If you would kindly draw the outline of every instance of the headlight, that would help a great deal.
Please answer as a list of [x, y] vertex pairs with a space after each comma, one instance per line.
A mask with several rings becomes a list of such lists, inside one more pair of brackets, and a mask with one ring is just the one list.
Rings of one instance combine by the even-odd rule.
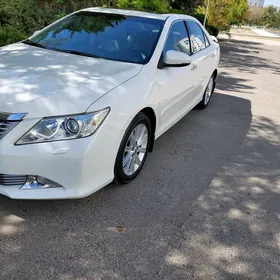
[[52, 117], [44, 118], [40, 121], [29, 131], [21, 138], [16, 142], [16, 146], [17, 145], [48, 142], [58, 141], [72, 139], [83, 138], [92, 135], [102, 123], [108, 114], [111, 109], [107, 108], [100, 111], [91, 113], [71, 116], [61, 117]]

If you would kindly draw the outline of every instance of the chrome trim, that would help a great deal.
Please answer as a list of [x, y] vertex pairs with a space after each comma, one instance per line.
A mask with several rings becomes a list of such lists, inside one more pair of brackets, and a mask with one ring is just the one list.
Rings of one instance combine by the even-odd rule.
[[43, 188], [43, 185], [41, 188], [36, 178], [36, 176], [28, 176], [26, 183], [21, 187], [20, 186], [20, 190], [25, 190], [36, 189]]
[[4, 121], [0, 120], [0, 140], [12, 130], [19, 122], [20, 121]]
[[14, 113], [0, 112], [0, 120], [5, 121], [20, 121], [28, 114], [26, 113]]
[[0, 140], [12, 130], [27, 114], [28, 113], [14, 113], [0, 112]]
[[27, 175], [27, 180], [25, 184], [21, 187], [18, 189], [23, 190], [28, 190], [41, 189], [58, 188], [62, 187], [62, 186], [49, 180], [50, 184], [46, 184], [44, 185], [40, 184], [37, 180], [37, 176], [29, 175], [28, 177]]
[[16, 175], [4, 174], [0, 174], [0, 185], [5, 186], [18, 186], [23, 185], [25, 184], [27, 180], [27, 176], [25, 175]]
[[24, 190], [43, 189], [54, 188], [58, 188], [62, 187], [62, 186], [52, 181], [45, 178], [45, 179], [49, 182], [43, 185], [38, 182], [37, 177], [38, 176], [30, 175], [21, 175], [1, 174], [0, 172], [0, 185], [3, 186], [7, 187], [18, 186], [20, 190]]

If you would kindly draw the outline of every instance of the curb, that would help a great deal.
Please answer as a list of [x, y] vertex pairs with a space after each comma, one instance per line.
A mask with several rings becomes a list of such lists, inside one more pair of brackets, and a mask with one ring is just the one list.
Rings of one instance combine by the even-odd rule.
[[[241, 37], [245, 38], [247, 37], [249, 39], [253, 39], [251, 38], [255, 39], [270, 40], [280, 42], [280, 37], [272, 37], [256, 35], [247, 34], [231, 33], [231, 38], [227, 38], [230, 39], [234, 39], [234, 37]], [[225, 34], [221, 34], [223, 37], [221, 38], [219, 39], [221, 39], [225, 36], [227, 37], [229, 36]]]

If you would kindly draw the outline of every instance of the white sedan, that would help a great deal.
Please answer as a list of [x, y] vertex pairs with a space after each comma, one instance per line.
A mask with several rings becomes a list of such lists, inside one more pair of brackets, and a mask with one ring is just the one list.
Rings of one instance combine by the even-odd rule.
[[135, 179], [140, 172], [148, 155], [153, 149], [155, 140], [195, 107], [206, 108], [214, 90], [220, 55], [220, 49], [218, 44], [197, 20], [190, 16], [170, 14], [157, 14], [113, 9], [91, 8], [76, 12], [67, 16], [38, 32], [25, 41], [0, 48], [0, 194], [17, 199], [52, 199], [81, 198], [90, 195], [113, 181], [124, 185]]

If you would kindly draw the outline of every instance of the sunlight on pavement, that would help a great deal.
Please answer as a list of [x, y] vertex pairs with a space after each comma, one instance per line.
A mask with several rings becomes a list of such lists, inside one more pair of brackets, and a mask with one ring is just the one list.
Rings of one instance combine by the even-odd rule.
[[5, 216], [3, 220], [3, 224], [0, 225], [0, 235], [10, 235], [15, 234], [23, 230], [20, 228], [20, 224], [21, 224], [26, 221], [25, 220], [17, 216], [13, 215], [7, 215], [9, 216]]
[[190, 260], [189, 259], [186, 255], [181, 253], [182, 252], [176, 251], [174, 251], [170, 253], [165, 257], [165, 261], [170, 264], [172, 265], [176, 265], [180, 266], [188, 264]]

